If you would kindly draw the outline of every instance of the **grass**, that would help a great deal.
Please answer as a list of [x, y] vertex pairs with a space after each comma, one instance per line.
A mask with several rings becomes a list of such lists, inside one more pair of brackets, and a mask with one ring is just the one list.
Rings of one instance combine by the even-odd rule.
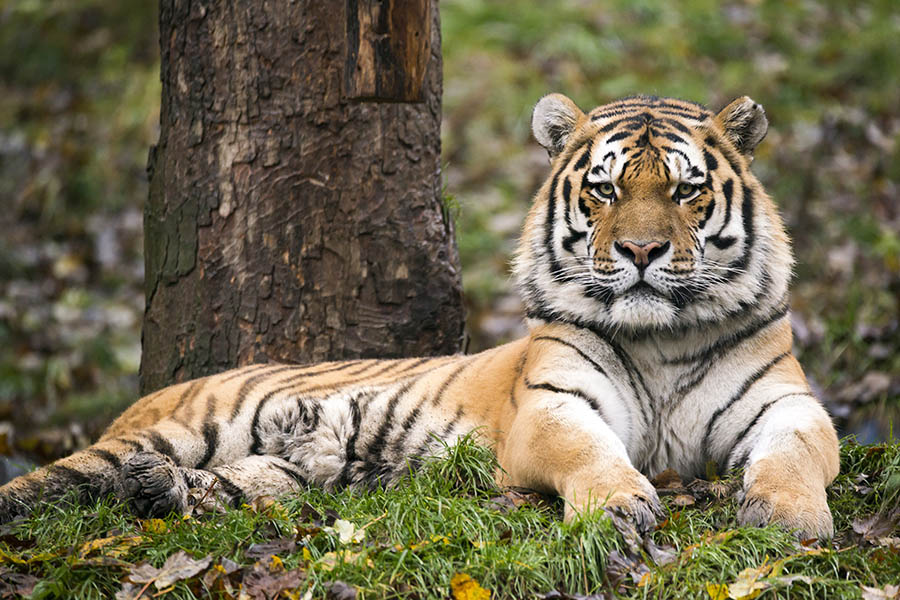
[[[235, 588], [242, 575], [246, 592], [251, 571], [303, 574], [299, 588], [285, 590], [285, 597], [324, 597], [335, 580], [355, 586], [359, 598], [447, 598], [452, 576], [465, 572], [496, 598], [539, 597], [556, 589], [571, 594], [609, 593], [612, 585], [626, 598], [709, 598], [708, 586], [755, 581], [767, 598], [858, 598], [862, 585], [877, 587], [893, 582], [900, 571], [900, 547], [867, 542], [853, 532], [853, 521], [896, 506], [900, 479], [900, 443], [869, 446], [845, 443], [842, 448], [842, 472], [828, 494], [838, 532], [831, 547], [801, 546], [791, 534], [777, 527], [753, 528], [737, 527], [733, 497], [678, 508], [672, 495], [663, 496], [669, 515], [652, 535], [653, 547], [669, 548], [675, 560], [656, 566], [644, 552], [633, 559], [650, 567], [648, 575], [618, 577], [628, 545], [605, 516], [597, 514], [568, 525], [559, 520], [559, 503], [535, 502], [502, 509], [496, 499], [505, 493], [493, 484], [494, 458], [489, 451], [465, 439], [444, 457], [429, 462], [401, 484], [386, 490], [329, 494], [319, 489], [222, 513], [144, 521], [133, 518], [122, 505], [109, 498], [90, 506], [43, 504], [32, 517], [0, 531], [0, 581], [15, 572], [38, 578], [32, 598], [102, 598], [114, 595], [135, 564], [145, 561], [158, 567], [181, 549], [196, 558], [211, 557], [214, 565], [233, 561], [243, 568], [230, 576]], [[188, 598], [207, 594], [199, 573], [165, 589], [165, 597]], [[336, 517], [353, 524], [356, 539], [342, 542]], [[273, 547], [252, 546], [275, 541]]]

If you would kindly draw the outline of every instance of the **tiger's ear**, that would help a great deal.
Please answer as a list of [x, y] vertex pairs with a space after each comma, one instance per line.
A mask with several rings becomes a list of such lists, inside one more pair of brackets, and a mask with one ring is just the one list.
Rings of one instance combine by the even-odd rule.
[[768, 121], [762, 107], [746, 95], [733, 101], [719, 112], [716, 118], [726, 135], [740, 152], [746, 156], [750, 157], [753, 151], [766, 135], [768, 126]]
[[561, 94], [550, 94], [541, 98], [533, 109], [532, 122], [532, 128], [535, 139], [547, 150], [551, 158], [559, 154], [564, 148], [571, 134], [584, 116], [584, 114], [572, 100]]

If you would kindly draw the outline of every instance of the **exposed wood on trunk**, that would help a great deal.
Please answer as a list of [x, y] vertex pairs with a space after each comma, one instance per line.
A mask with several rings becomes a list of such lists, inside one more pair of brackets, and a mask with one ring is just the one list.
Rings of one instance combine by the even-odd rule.
[[431, 27], [430, 0], [347, 0], [345, 79], [345, 96], [351, 99], [373, 99], [387, 101], [421, 101], [425, 92], [425, 75], [430, 53]]

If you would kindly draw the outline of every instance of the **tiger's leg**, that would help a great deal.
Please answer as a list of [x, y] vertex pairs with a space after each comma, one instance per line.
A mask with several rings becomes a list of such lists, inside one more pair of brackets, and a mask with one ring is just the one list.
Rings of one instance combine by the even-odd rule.
[[119, 490], [121, 463], [143, 447], [136, 442], [126, 439], [108, 439], [15, 479], [0, 487], [0, 523], [9, 521], [16, 517], [28, 515], [40, 502], [51, 502], [75, 492], [78, 502], [90, 501]]
[[198, 503], [207, 509], [228, 506], [235, 507], [261, 496], [277, 496], [304, 488], [308, 483], [296, 466], [285, 460], [274, 456], [256, 455], [249, 456], [230, 464], [207, 469], [196, 469], [177, 466], [172, 459], [158, 452], [145, 452], [134, 455], [123, 467], [123, 492], [138, 515], [144, 517], [161, 517], [173, 512], [183, 513]]
[[796, 530], [803, 537], [829, 538], [833, 536], [833, 521], [827, 502], [825, 489], [837, 475], [839, 468], [839, 446], [836, 434], [828, 414], [814, 398], [804, 392], [778, 398], [763, 405], [753, 421], [744, 430], [733, 447], [729, 458], [731, 467], [745, 467], [743, 497], [738, 515], [741, 524], [764, 525], [774, 522]]
[[538, 389], [531, 389], [520, 398], [518, 411], [505, 438], [498, 447], [498, 458], [502, 472], [499, 478], [501, 483], [549, 491], [562, 496], [565, 501], [565, 518], [568, 522], [580, 513], [604, 507], [622, 509], [642, 532], [650, 530], [662, 510], [653, 485], [631, 464], [624, 445], [599, 414], [582, 399], [569, 393]]

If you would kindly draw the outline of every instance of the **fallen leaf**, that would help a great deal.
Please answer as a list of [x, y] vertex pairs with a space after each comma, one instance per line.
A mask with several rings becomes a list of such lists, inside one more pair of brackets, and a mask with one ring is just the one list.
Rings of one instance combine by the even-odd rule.
[[338, 519], [334, 521], [333, 529], [339, 536], [340, 542], [344, 544], [361, 542], [365, 536], [365, 528], [358, 528], [351, 522], [342, 519]]
[[491, 596], [491, 591], [482, 587], [470, 575], [463, 573], [457, 573], [452, 577], [450, 582], [451, 590], [454, 600], [490, 600]]
[[892, 585], [887, 585], [883, 588], [861, 586], [862, 596], [862, 600], [897, 600], [900, 596], [900, 586]]
[[129, 582], [125, 582], [120, 590], [115, 595], [116, 600], [127, 600], [150, 599], [152, 595], [151, 593], [147, 591], [147, 584], [134, 584]]
[[144, 539], [140, 536], [114, 536], [92, 540], [83, 544], [78, 553], [78, 558], [83, 559], [87, 557], [91, 554], [101, 549], [105, 550], [104, 555], [117, 558], [127, 553], [133, 547], [141, 543]]
[[677, 494], [672, 500], [673, 504], [677, 506], [682, 507], [689, 506], [695, 504], [695, 499], [692, 495], [686, 494]]
[[659, 490], [667, 490], [680, 489], [685, 488], [677, 471], [671, 468], [665, 470], [654, 477], [650, 482]]
[[20, 598], [26, 596], [30, 596], [36, 584], [40, 581], [37, 577], [27, 574], [17, 573], [3, 568], [0, 572], [0, 598]]
[[[373, 560], [367, 558], [364, 552], [353, 552], [347, 549], [338, 551], [325, 553], [316, 563], [324, 570], [330, 571], [340, 564], [345, 563], [351, 563], [363, 567], [370, 568], [374, 566]], [[365, 561], [360, 561], [359, 558], [365, 558]]]
[[640, 582], [644, 575], [650, 571], [648, 566], [640, 559], [640, 554], [628, 552], [624, 554], [616, 550], [612, 550], [608, 556], [608, 563], [606, 571], [606, 576], [611, 586], [615, 589], [622, 591], [626, 577], [630, 576], [632, 582], [636, 584]]
[[539, 509], [544, 509], [552, 506], [544, 496], [536, 492], [522, 488], [505, 488], [502, 495], [491, 498], [488, 502], [488, 508], [494, 509], [506, 514], [525, 506], [530, 506]]
[[263, 543], [257, 543], [253, 544], [246, 550], [245, 555], [249, 558], [255, 560], [272, 555], [292, 553], [296, 547], [296, 543], [294, 539], [285, 537]]
[[706, 583], [706, 590], [711, 600], [727, 600], [729, 596], [728, 584], [720, 584]]
[[852, 530], [860, 537], [860, 541], [864, 541], [873, 545], [880, 545], [879, 540], [885, 538], [889, 539], [891, 535], [900, 523], [900, 509], [896, 509], [889, 513], [885, 510], [866, 517], [862, 517], [855, 519], [852, 523]]
[[729, 597], [735, 600], [751, 600], [757, 596], [770, 586], [768, 582], [759, 580], [768, 574], [771, 569], [771, 565], [768, 565], [766, 560], [763, 565], [757, 568], [750, 567], [740, 572], [736, 580], [728, 586]]
[[163, 519], [155, 518], [142, 520], [140, 522], [142, 531], [149, 533], [165, 533], [168, 531], [168, 527], [166, 523]]
[[201, 580], [206, 589], [214, 592], [223, 593], [233, 597], [234, 594], [234, 587], [229, 576], [240, 569], [240, 565], [226, 558], [222, 558], [219, 562], [207, 570]]
[[593, 594], [589, 595], [575, 594], [568, 593], [557, 590], [554, 590], [542, 596], [540, 600], [610, 600], [612, 597], [604, 593]]
[[245, 575], [242, 584], [242, 593], [253, 600], [268, 600], [275, 599], [284, 592], [298, 589], [307, 576], [301, 568], [288, 571], [282, 571], [273, 574], [269, 569], [261, 563], [257, 562], [249, 573]]
[[211, 555], [197, 561], [182, 550], [168, 557], [163, 566], [157, 569], [148, 563], [142, 563], [134, 567], [128, 575], [130, 582], [138, 584], [145, 584], [152, 583], [159, 590], [166, 588], [178, 581], [190, 578], [207, 568], [211, 561]]

